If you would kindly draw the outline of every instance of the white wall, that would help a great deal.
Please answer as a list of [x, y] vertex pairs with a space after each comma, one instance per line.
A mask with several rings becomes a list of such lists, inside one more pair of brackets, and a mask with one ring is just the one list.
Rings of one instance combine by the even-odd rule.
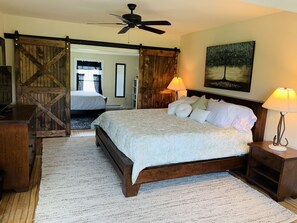
[[3, 18], [3, 14], [0, 10], [0, 37], [3, 37], [4, 35], [4, 25]]
[[[224, 94], [229, 96], [233, 96], [261, 101], [265, 101], [274, 90], [278, 87], [292, 87], [297, 91], [297, 21], [297, 14], [285, 12], [280, 13], [217, 28], [194, 33], [182, 36], [181, 41], [181, 48], [179, 72], [180, 76], [184, 79], [185, 84], [188, 89], [195, 89]], [[252, 40], [256, 41], [255, 53], [251, 89], [250, 93], [209, 88], [204, 87], [206, 47], [208, 46], [246, 41]], [[297, 113], [286, 114], [286, 129], [285, 136], [289, 141], [289, 146], [297, 148], [297, 139], [295, 135], [297, 128]], [[276, 127], [280, 115], [276, 112], [269, 111], [266, 125], [265, 140], [271, 140], [276, 132]]]
[[[134, 78], [138, 75], [139, 61], [139, 57], [137, 56], [107, 54], [91, 53], [84, 53], [72, 51], [71, 54], [71, 90], [76, 90], [76, 86], [75, 59], [88, 59], [102, 62], [103, 73], [102, 76], [102, 85], [103, 95], [108, 98], [107, 103], [109, 105], [122, 105], [126, 107], [132, 107], [132, 83]], [[115, 98], [115, 63], [122, 63], [126, 64], [126, 72], [125, 93], [125, 98]]]

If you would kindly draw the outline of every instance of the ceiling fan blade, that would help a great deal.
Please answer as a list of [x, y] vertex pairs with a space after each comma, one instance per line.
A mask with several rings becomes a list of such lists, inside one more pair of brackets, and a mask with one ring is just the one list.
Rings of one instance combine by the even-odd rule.
[[123, 27], [118, 33], [119, 34], [123, 34], [127, 32], [130, 28], [129, 26], [125, 26], [127, 27]]
[[158, 21], [143, 21], [142, 20], [141, 25], [170, 25], [172, 24], [168, 21], [162, 20]]
[[165, 33], [165, 31], [158, 29], [142, 25], [138, 26], [139, 29], [141, 29], [152, 32], [157, 34], [161, 34]]
[[131, 22], [130, 21], [126, 19], [121, 16], [114, 14], [109, 14], [113, 16], [114, 16], [119, 19], [125, 23], [130, 24]]
[[93, 22], [89, 22], [86, 24], [97, 25], [127, 25], [124, 23], [107, 23]]

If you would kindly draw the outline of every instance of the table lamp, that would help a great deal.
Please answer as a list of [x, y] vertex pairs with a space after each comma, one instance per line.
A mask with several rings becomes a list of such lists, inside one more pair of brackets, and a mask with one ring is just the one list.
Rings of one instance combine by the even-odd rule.
[[174, 77], [171, 81], [167, 88], [171, 90], [174, 90], [175, 92], [175, 100], [179, 99], [178, 98], [178, 91], [182, 90], [186, 90], [186, 88], [183, 81], [181, 77]]
[[280, 113], [280, 119], [277, 128], [277, 133], [274, 137], [273, 140], [273, 144], [269, 145], [269, 148], [278, 151], [286, 151], [286, 146], [288, 145], [288, 141], [286, 137], [285, 139], [285, 143], [282, 142], [282, 138], [284, 134], [285, 130], [285, 114], [291, 112], [297, 112], [297, 97], [296, 93], [293, 89], [289, 88], [277, 88], [272, 94], [265, 102], [262, 106], [270, 110], [279, 111]]

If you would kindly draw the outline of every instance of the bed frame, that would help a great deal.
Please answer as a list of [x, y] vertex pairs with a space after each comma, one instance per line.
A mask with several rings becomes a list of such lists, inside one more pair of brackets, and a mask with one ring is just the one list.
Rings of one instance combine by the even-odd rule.
[[[200, 161], [182, 163], [150, 167], [146, 168], [140, 172], [135, 184], [132, 184], [131, 178], [133, 162], [120, 151], [119, 151], [115, 145], [105, 132], [97, 125], [96, 132], [96, 145], [101, 147], [106, 156], [110, 161], [122, 181], [122, 190], [125, 197], [137, 196], [141, 184], [151, 182], [195, 175], [207, 173], [223, 171], [244, 168], [246, 161], [246, 156], [240, 156]], [[243, 105], [251, 108], [257, 117], [257, 121], [253, 129], [253, 141], [262, 141], [263, 139], [265, 127], [267, 110], [262, 107], [262, 103], [258, 102], [235, 98], [204, 92], [193, 90], [188, 90], [188, 96], [194, 96], [192, 95], [200, 96], [204, 95], [208, 98], [221, 99], [227, 102]]]
[[95, 116], [97, 117], [102, 113], [106, 111], [106, 106], [108, 97], [107, 99], [107, 97], [103, 100], [105, 100], [105, 108], [100, 109], [84, 110], [70, 110], [71, 116], [79, 116], [83, 115], [88, 116]]
[[97, 117], [101, 114], [107, 110], [105, 109], [97, 109], [95, 110], [71, 110], [71, 116], [83, 116], [81, 115], [88, 116], [92, 116]]

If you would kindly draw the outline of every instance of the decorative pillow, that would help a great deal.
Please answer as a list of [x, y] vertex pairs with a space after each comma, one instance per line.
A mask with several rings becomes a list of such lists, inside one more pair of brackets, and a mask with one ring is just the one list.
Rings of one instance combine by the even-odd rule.
[[175, 113], [177, 117], [184, 118], [189, 116], [192, 110], [192, 109], [191, 105], [184, 103], [183, 104], [179, 104], [176, 108], [176, 112]]
[[207, 100], [204, 94], [202, 97], [201, 97], [197, 100], [196, 101], [196, 102], [192, 104], [192, 109], [195, 110], [197, 108], [204, 110], [206, 110], [207, 104]]
[[232, 127], [236, 128], [239, 132], [246, 132], [250, 131], [257, 119], [253, 112], [250, 108], [243, 106], [237, 105], [230, 103], [222, 102], [218, 102], [213, 100], [209, 100], [208, 103], [207, 109], [211, 112], [208, 116], [206, 120], [206, 121], [219, 127], [226, 128]]
[[184, 96], [183, 95], [180, 99], [173, 102], [168, 105], [168, 109], [167, 111], [168, 115], [174, 115], [176, 111], [177, 106], [181, 104], [191, 104], [197, 101], [198, 97], [196, 96], [188, 97]]
[[196, 110], [193, 110], [190, 116], [190, 118], [201, 123], [204, 123], [205, 122], [208, 115], [209, 115], [210, 111], [203, 110], [198, 108], [194, 109]]
[[177, 106], [183, 103], [181, 100], [176, 100], [178, 101], [175, 101], [171, 103], [168, 105], [168, 109], [167, 111], [168, 115], [175, 115], [176, 110]]
[[188, 97], [186, 96], [181, 96], [178, 101], [182, 101], [188, 104], [192, 104], [196, 102], [199, 97], [195, 96]]

